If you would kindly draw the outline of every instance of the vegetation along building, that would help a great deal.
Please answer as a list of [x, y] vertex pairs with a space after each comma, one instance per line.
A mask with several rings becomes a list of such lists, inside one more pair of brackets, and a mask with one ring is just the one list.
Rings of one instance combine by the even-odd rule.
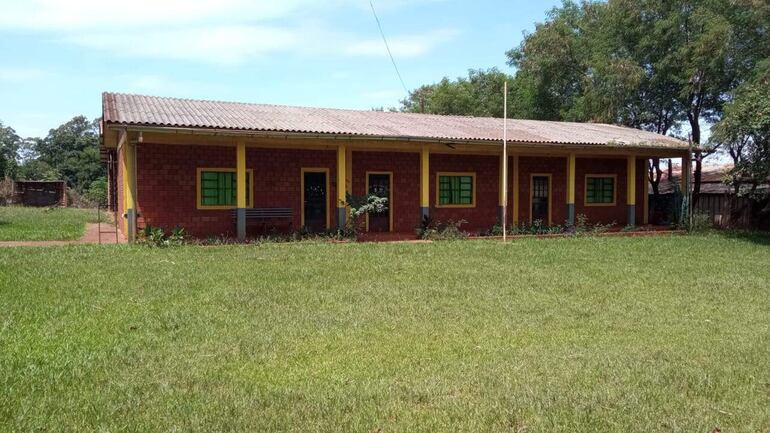
[[[467, 230], [485, 230], [498, 223], [505, 205], [509, 225], [539, 221], [546, 225], [571, 223], [577, 214], [585, 214], [590, 221], [634, 225], [648, 222], [646, 164], [650, 157], [681, 158], [689, 162], [687, 143], [662, 135], [613, 125], [523, 120], [508, 120], [508, 179], [502, 179], [503, 119], [265, 105], [103, 93], [102, 147], [114, 165], [108, 170], [115, 195], [114, 205], [123, 219], [121, 230], [130, 240], [141, 226], [183, 227], [194, 236], [226, 235], [241, 238], [260, 230], [328, 230], [344, 224], [346, 194], [363, 195], [372, 192], [389, 197], [389, 211], [368, 217], [367, 230], [412, 233], [426, 215], [438, 221], [465, 220]], [[503, 181], [508, 185], [507, 201], [503, 199]]]

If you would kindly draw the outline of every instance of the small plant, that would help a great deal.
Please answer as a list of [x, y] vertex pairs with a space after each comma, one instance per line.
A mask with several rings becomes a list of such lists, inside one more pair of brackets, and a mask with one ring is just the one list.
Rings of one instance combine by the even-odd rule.
[[714, 228], [713, 222], [708, 212], [698, 211], [694, 211], [690, 219], [685, 219], [684, 228], [686, 230], [690, 233], [701, 233], [706, 232]]
[[166, 247], [183, 245], [187, 240], [187, 235], [184, 228], [178, 227], [174, 228], [168, 235], [162, 227], [147, 225], [139, 234], [138, 242], [143, 245], [154, 247]]
[[375, 194], [369, 194], [362, 196], [355, 196], [347, 193], [344, 205], [349, 208], [349, 214], [344, 228], [337, 232], [337, 237], [345, 239], [357, 239], [362, 225], [363, 219], [366, 215], [380, 213], [388, 210], [388, 198], [379, 196]]
[[426, 215], [422, 217], [420, 225], [416, 228], [416, 232], [417, 236], [421, 239], [430, 239], [437, 233], [437, 228], [434, 220], [430, 216]]
[[468, 233], [461, 229], [462, 225], [466, 224], [467, 220], [450, 220], [443, 224], [437, 221], [434, 221], [429, 218], [424, 218], [421, 226], [417, 228], [417, 233], [420, 238], [426, 240], [458, 240], [468, 238]]

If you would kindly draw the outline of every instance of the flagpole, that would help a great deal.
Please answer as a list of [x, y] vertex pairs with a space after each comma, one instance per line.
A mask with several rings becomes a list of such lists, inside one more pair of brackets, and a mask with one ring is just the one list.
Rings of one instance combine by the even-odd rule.
[[505, 242], [507, 233], [506, 234], [507, 192], [507, 167], [508, 163], [507, 158], [507, 80], [504, 83], [504, 106], [503, 129], [503, 151], [502, 174], [503, 181], [502, 182], [503, 207], [502, 212], [502, 230], [503, 242]]

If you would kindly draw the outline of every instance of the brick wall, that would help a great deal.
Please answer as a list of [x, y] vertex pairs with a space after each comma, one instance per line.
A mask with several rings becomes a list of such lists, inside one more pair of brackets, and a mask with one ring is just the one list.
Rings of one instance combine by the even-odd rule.
[[[184, 227], [191, 235], [201, 237], [216, 235], [234, 236], [235, 227], [231, 210], [215, 210], [197, 209], [196, 173], [198, 168], [235, 168], [235, 147], [162, 145], [143, 143], [138, 146], [137, 161], [138, 201], [141, 215], [139, 227], [149, 224], [170, 229], [176, 226]], [[247, 230], [252, 234], [273, 228], [284, 231], [298, 229], [301, 225], [301, 168], [328, 168], [330, 177], [329, 209], [332, 228], [336, 223], [336, 151], [310, 150], [246, 149], [247, 169], [253, 170], [253, 207], [285, 207], [293, 209], [293, 218], [289, 221], [280, 220], [250, 223]]]
[[393, 214], [393, 231], [405, 233], [413, 232], [420, 222], [420, 202], [419, 198], [420, 182], [420, 158], [418, 153], [390, 152], [352, 152], [352, 167], [353, 175], [352, 190], [354, 195], [366, 195], [366, 171], [387, 171], [392, 172], [393, 198], [390, 209]]
[[[613, 223], [620, 226], [625, 226], [627, 221], [627, 163], [626, 159], [576, 158], [576, 180], [575, 203], [576, 214], [585, 214], [590, 222], [606, 224]], [[609, 174], [616, 175], [616, 206], [585, 206], [585, 180], [587, 174]]]
[[[143, 143], [138, 145], [137, 157], [139, 228], [149, 224], [170, 229], [179, 225], [195, 236], [225, 235], [233, 237], [235, 229], [231, 210], [197, 210], [196, 168], [235, 168], [235, 147], [180, 145], [162, 145]], [[430, 207], [433, 218], [442, 222], [464, 219], [468, 223], [462, 227], [470, 231], [486, 230], [498, 222], [499, 156], [432, 154], [430, 160]], [[331, 227], [336, 227], [336, 150], [253, 149], [247, 150], [247, 168], [254, 171], [253, 207], [286, 207], [294, 210], [291, 221], [269, 221], [264, 224], [250, 222], [249, 233], [254, 234], [272, 227], [282, 231], [299, 229], [301, 222], [301, 168], [325, 168], [329, 170], [329, 207]], [[576, 214], [585, 213], [591, 222], [626, 224], [626, 160], [621, 158], [578, 158], [576, 162]], [[393, 199], [392, 205], [394, 232], [412, 232], [419, 222], [419, 154], [402, 152], [352, 152], [352, 176], [353, 194], [365, 195], [366, 171], [389, 171], [393, 173]], [[566, 217], [566, 157], [546, 157], [520, 156], [519, 161], [520, 204], [519, 216], [520, 222], [529, 222], [531, 174], [536, 173], [551, 174], [552, 224], [564, 224]], [[476, 172], [476, 206], [472, 208], [436, 208], [436, 173], [440, 172]], [[584, 207], [584, 181], [587, 173], [617, 174], [617, 205], [613, 207]], [[645, 160], [637, 160], [637, 224], [643, 223]], [[120, 214], [124, 213], [122, 164], [118, 164], [118, 205]], [[512, 170], [509, 170], [509, 203], [512, 203]], [[508, 215], [512, 215], [512, 204], [509, 204]]]
[[[497, 223], [498, 217], [499, 195], [499, 166], [500, 157], [494, 156], [432, 154], [430, 158], [430, 209], [431, 215], [434, 219], [442, 222], [464, 220], [468, 222], [462, 228], [469, 231], [476, 231], [489, 229]], [[476, 204], [474, 208], [436, 208], [436, 172], [476, 172]]]
[[[561, 225], [565, 223], [566, 213], [567, 157], [536, 157], [520, 156], [519, 161], [519, 221], [523, 223], [529, 223], [531, 210], [530, 200], [531, 178], [532, 174], [551, 174], [551, 212], [552, 224]], [[513, 195], [509, 193], [509, 200]]]

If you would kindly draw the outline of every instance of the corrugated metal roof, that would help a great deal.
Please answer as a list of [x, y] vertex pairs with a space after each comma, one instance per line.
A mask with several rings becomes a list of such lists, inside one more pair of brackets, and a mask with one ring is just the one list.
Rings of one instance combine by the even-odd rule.
[[[103, 96], [103, 119], [106, 124], [137, 125], [163, 127], [226, 129], [230, 130], [341, 135], [350, 136], [422, 139], [453, 141], [502, 141], [503, 119], [496, 118], [419, 114], [286, 106], [159, 97], [105, 92]], [[687, 149], [686, 143], [670, 137], [626, 127], [604, 124], [508, 119], [508, 141], [513, 142], [539, 144], [564, 144], [677, 149]]]

